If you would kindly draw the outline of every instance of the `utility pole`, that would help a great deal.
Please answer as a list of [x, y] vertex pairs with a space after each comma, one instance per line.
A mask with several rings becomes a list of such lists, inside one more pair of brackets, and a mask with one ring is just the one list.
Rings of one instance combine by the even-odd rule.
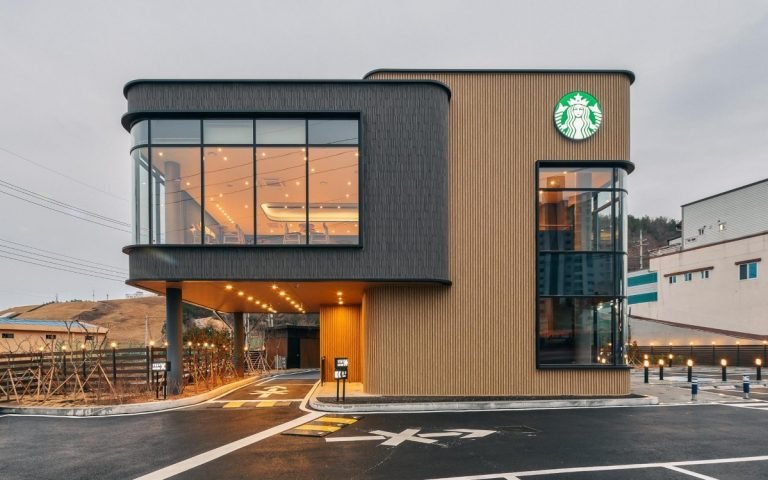
[[639, 235], [639, 243], [638, 241], [639, 250], [640, 270], [644, 269], [645, 264], [644, 259], [645, 255], [644, 254], [644, 248], [647, 244], [647, 240], [645, 240], [643, 234], [643, 230], [640, 230]]
[[145, 314], [145, 340], [144, 344], [145, 346], [148, 345], [149, 339], [148, 319], [148, 316], [149, 315]]
[[96, 302], [95, 301], [95, 290], [96, 289], [92, 290], [92, 301]]

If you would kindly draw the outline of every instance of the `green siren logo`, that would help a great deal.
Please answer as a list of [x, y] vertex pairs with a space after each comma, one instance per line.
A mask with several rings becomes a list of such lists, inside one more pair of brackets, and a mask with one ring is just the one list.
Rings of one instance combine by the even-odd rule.
[[560, 98], [554, 112], [554, 121], [560, 133], [566, 137], [573, 140], [583, 140], [588, 138], [594, 134], [599, 128], [602, 122], [603, 115], [601, 107], [598, 101], [591, 94], [581, 91], [575, 91], [567, 94]]

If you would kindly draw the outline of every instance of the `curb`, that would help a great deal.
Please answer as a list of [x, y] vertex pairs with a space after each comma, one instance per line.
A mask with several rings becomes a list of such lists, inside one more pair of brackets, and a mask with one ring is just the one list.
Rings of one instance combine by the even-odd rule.
[[641, 398], [578, 399], [514, 401], [494, 401], [440, 402], [368, 404], [344, 404], [340, 405], [321, 402], [312, 397], [309, 402], [309, 406], [314, 409], [320, 411], [343, 413], [362, 412], [389, 412], [444, 411], [465, 410], [470, 411], [531, 409], [564, 408], [590, 408], [659, 405], [659, 398], [651, 396], [645, 396]]
[[50, 407], [0, 407], [0, 414], [33, 415], [72, 417], [85, 417], [112, 416], [145, 413], [153, 413], [190, 406], [206, 401], [251, 383], [278, 375], [279, 374], [269, 374], [261, 376], [248, 378], [222, 386], [208, 392], [185, 398], [174, 400], [147, 402], [131, 404], [68, 408]]

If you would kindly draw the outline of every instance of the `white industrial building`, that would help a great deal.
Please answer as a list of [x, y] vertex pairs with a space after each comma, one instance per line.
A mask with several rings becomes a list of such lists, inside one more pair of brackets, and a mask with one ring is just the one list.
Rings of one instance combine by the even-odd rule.
[[768, 257], [768, 179], [682, 205], [682, 237], [666, 247], [652, 252], [648, 270], [629, 273], [628, 302], [630, 306], [630, 339], [641, 345], [678, 345], [720, 343], [761, 343], [768, 338], [768, 272], [763, 271], [762, 259]]

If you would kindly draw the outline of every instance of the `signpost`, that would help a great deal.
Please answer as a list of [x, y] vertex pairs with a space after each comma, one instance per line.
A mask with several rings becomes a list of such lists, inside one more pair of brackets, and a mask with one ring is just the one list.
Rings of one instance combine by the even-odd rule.
[[342, 402], [345, 402], [346, 381], [348, 374], [348, 368], [349, 362], [348, 358], [344, 357], [336, 357], [334, 361], [335, 366], [334, 377], [336, 381], [336, 402], [339, 403], [339, 381], [341, 380], [343, 383]]
[[[163, 394], [163, 400], [167, 399], [167, 371], [169, 371], [171, 367], [171, 362], [152, 362], [151, 369], [153, 373], [156, 393], [156, 399], [159, 399], [159, 391], [162, 386]], [[158, 381], [161, 371], [162, 373], [162, 385]]]

